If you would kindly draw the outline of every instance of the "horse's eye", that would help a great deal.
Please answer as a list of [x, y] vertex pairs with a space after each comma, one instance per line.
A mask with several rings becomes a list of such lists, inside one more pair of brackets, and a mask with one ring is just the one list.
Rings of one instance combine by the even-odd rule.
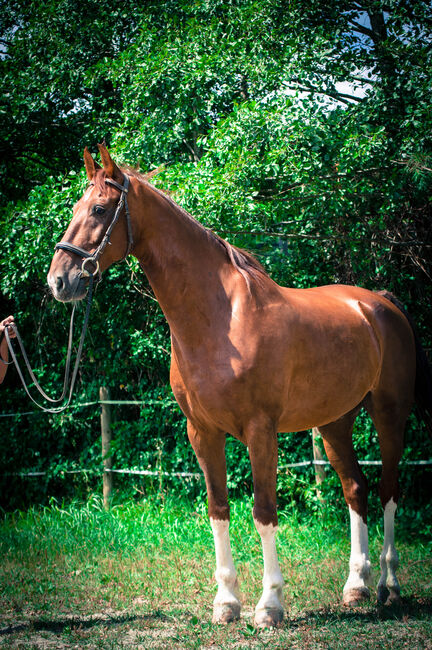
[[98, 215], [101, 215], [105, 213], [105, 208], [99, 205], [95, 205], [93, 209], [93, 212]]

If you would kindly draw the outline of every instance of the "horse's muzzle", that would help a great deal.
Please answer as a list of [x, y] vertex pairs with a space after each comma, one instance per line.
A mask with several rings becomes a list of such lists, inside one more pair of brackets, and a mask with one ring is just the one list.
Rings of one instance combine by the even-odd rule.
[[88, 278], [84, 277], [80, 272], [72, 275], [66, 273], [60, 274], [49, 273], [47, 277], [48, 284], [55, 299], [62, 302], [66, 302], [82, 300], [86, 296], [88, 284]]

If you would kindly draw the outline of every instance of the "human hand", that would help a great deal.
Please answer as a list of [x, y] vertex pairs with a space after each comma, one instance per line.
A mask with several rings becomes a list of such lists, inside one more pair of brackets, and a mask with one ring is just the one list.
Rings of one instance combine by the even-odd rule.
[[5, 330], [5, 329], [9, 327], [9, 336], [11, 339], [16, 337], [16, 334], [13, 328], [9, 326], [14, 325], [15, 325], [15, 323], [14, 316], [11, 315], [1, 321], [0, 324], [0, 336], [2, 335]]

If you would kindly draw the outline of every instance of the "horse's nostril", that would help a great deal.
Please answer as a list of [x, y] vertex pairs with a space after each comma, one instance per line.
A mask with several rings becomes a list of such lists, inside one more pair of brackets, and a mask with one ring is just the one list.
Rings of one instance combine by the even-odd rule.
[[55, 286], [58, 291], [62, 289], [64, 286], [64, 282], [62, 277], [61, 276], [57, 276], [55, 280]]

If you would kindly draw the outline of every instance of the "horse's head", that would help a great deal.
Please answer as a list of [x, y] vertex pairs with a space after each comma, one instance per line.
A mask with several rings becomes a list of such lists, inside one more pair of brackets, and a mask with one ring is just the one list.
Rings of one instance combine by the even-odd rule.
[[95, 162], [87, 148], [83, 151], [85, 166], [90, 185], [73, 209], [73, 217], [60, 243], [56, 245], [56, 250], [52, 260], [48, 275], [48, 283], [55, 298], [64, 302], [82, 299], [86, 294], [89, 275], [98, 275], [113, 263], [123, 258], [130, 252], [132, 245], [132, 230], [127, 201], [127, 193], [129, 185], [129, 179], [115, 164], [104, 145], [98, 145], [103, 165], [103, 169]]

